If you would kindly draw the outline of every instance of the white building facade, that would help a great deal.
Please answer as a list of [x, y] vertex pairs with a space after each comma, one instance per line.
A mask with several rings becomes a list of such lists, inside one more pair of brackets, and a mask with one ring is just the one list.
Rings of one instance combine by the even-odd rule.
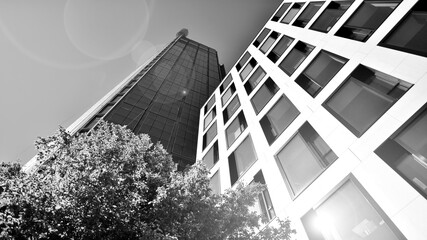
[[268, 189], [259, 196], [259, 207], [267, 222], [288, 217], [297, 231], [296, 239], [427, 239], [427, 1], [417, 0], [298, 1], [285, 0], [201, 110], [197, 155], [210, 168], [212, 188], [219, 193], [241, 181], [248, 183], [255, 181], [265, 183]]

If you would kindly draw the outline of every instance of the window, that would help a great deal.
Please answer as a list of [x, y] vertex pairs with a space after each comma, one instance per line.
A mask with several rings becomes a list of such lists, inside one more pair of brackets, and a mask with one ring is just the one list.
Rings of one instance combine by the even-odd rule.
[[345, 12], [351, 5], [353, 1], [332, 1], [327, 7], [310, 28], [310, 29], [319, 31], [324, 32], [329, 32], [329, 31], [341, 17]]
[[423, 56], [427, 56], [427, 44], [424, 43], [427, 38], [427, 5], [425, 1], [418, 1], [408, 14], [385, 38], [379, 45]]
[[427, 199], [427, 105], [417, 113], [415, 118], [411, 119], [400, 129], [382, 144], [375, 152], [379, 156], [403, 178], [422, 195]]
[[228, 158], [229, 163], [230, 175], [231, 184], [232, 186], [257, 159], [257, 157], [250, 134], [236, 149]]
[[266, 74], [262, 67], [260, 65], [251, 76], [245, 84], [244, 86], [246, 90], [247, 94], [251, 94], [250, 93], [259, 83], [264, 77]]
[[260, 33], [256, 39], [253, 44], [256, 47], [258, 47], [263, 41], [266, 37], [270, 30], [271, 29], [264, 28], [261, 33]]
[[261, 126], [269, 144], [271, 145], [277, 138], [292, 122], [299, 114], [299, 112], [286, 96], [283, 95], [260, 121]]
[[253, 57], [249, 62], [244, 68], [241, 72], [240, 75], [242, 81], [245, 81], [246, 79], [246, 78], [256, 66], [257, 64], [257, 62]]
[[343, 183], [339, 188], [324, 200], [321, 204], [307, 212], [301, 219], [309, 239], [323, 240], [332, 239], [364, 239], [387, 240], [399, 240], [406, 239], [393, 224], [358, 183], [352, 178]]
[[232, 81], [233, 80], [231, 75], [230, 73], [226, 79], [225, 79], [223, 83], [220, 87], [220, 93], [224, 93], [223, 92], [228, 86]]
[[216, 121], [207, 131], [203, 137], [203, 148], [204, 150], [215, 137], [217, 134], [217, 130]]
[[279, 65], [279, 66], [287, 75], [291, 76], [300, 65], [311, 52], [314, 48], [314, 46], [309, 45], [303, 42], [299, 41], [295, 46], [288, 54], [284, 59]]
[[237, 116], [230, 124], [227, 128], [226, 130], [227, 146], [230, 147], [234, 142], [241, 134], [247, 127], [247, 124], [242, 110]]
[[284, 17], [281, 22], [287, 24], [291, 22], [292, 20], [297, 14], [300, 10], [304, 3], [294, 3], [291, 8], [288, 12]]
[[347, 81], [322, 105], [340, 121], [354, 134], [359, 137], [399, 99], [412, 85], [398, 79], [362, 65], [359, 65], [351, 74]]
[[234, 93], [236, 90], [235, 86], [236, 85], [232, 84], [231, 85], [228, 89], [224, 94], [221, 99], [222, 101], [222, 102], [223, 107]]
[[397, 6], [400, 2], [400, 0], [390, 1], [381, 1], [375, 0], [373, 1], [365, 0], [358, 9], [344, 25], [339, 30], [336, 35], [339, 36], [359, 41], [365, 42], [374, 32], [385, 20], [392, 12]]
[[245, 53], [240, 60], [236, 65], [237, 72], [238, 70], [239, 72], [242, 67], [243, 66], [244, 66], [251, 56], [250, 55], [248, 52], [245, 52]]
[[279, 88], [271, 78], [268, 78], [265, 82], [251, 99], [252, 106], [253, 106], [256, 113], [257, 114], [260, 112], [271, 99], [279, 89]]
[[305, 122], [287, 144], [281, 149], [277, 155], [277, 161], [292, 196], [294, 197], [298, 195], [306, 188], [328, 167], [338, 158], [326, 143], [318, 134], [308, 122]]
[[202, 160], [208, 169], [211, 169], [219, 159], [218, 144], [218, 142], [215, 142], [213, 146], [211, 148], [206, 154], [203, 158]]
[[317, 95], [329, 82], [343, 66], [348, 60], [337, 55], [322, 50], [310, 64], [303, 72], [295, 81], [300, 86], [308, 93], [313, 97], [317, 96]]
[[219, 170], [211, 177], [210, 182], [210, 187], [212, 191], [212, 193], [217, 194], [221, 194], [221, 189], [220, 174], [220, 170]]
[[267, 56], [272, 62], [276, 63], [277, 61], [291, 44], [292, 43], [294, 39], [284, 35], [272, 50]]
[[284, 3], [276, 13], [271, 20], [271, 21], [275, 21], [277, 22], [279, 20], [289, 7], [290, 5], [290, 3]]
[[223, 114], [224, 126], [228, 121], [231, 116], [232, 118], [232, 116], [240, 106], [240, 104], [239, 100], [237, 96], [235, 96], [232, 101], [231, 101], [223, 112]]
[[204, 121], [204, 128], [205, 130], [208, 125], [209, 127], [209, 125], [215, 117], [216, 115], [216, 111], [215, 107], [214, 107], [205, 118]]
[[213, 95], [210, 100], [209, 100], [205, 106], [204, 113], [205, 111], [205, 114], [210, 110], [215, 103], [215, 95]]
[[304, 10], [301, 14], [295, 21], [293, 24], [294, 26], [301, 27], [305, 27], [312, 18], [317, 12], [323, 4], [325, 2], [311, 2]]
[[[256, 210], [258, 214], [262, 216], [262, 221], [263, 223], [267, 223], [273, 219], [276, 216], [275, 213], [271, 200], [268, 190], [269, 189], [264, 190], [258, 194], [258, 198], [256, 200]], [[259, 171], [254, 177], [254, 178], [252, 182], [260, 183], [266, 185], [263, 175], [262, 171]]]
[[279, 33], [274, 31], [273, 31], [265, 41], [260, 48], [260, 51], [264, 53], [266, 53], [274, 43], [277, 39], [279, 37]]

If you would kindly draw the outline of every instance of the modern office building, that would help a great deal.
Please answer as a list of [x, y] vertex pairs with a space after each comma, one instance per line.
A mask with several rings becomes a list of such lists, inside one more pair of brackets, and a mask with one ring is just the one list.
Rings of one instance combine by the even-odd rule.
[[[184, 29], [177, 33], [177, 37], [146, 65], [141, 66], [71, 125], [67, 130], [73, 134], [79, 132], [87, 132], [94, 128], [101, 119], [126, 126], [136, 134], [145, 133], [149, 134], [153, 142], [160, 141], [178, 164], [181, 169], [195, 162], [198, 131], [199, 110], [218, 85], [223, 76], [220, 72], [224, 72], [218, 62], [217, 51], [188, 38], [188, 30]], [[23, 169], [29, 168], [37, 161], [34, 157]]]
[[289, 218], [297, 232], [296, 239], [329, 239], [339, 240], [360, 239], [381, 240], [400, 239], [427, 240], [427, 2], [423, 0], [411, 0], [297, 1], [285, 0], [212, 95], [200, 112], [199, 136], [197, 158], [209, 166], [212, 189], [218, 193], [241, 182], [249, 183], [253, 181], [267, 184], [267, 189], [259, 195], [258, 207], [268, 225], [277, 218]]

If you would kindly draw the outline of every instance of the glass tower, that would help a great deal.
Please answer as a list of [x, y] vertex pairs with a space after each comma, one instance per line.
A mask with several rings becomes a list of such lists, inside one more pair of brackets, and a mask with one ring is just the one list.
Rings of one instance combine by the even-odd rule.
[[172, 156], [181, 169], [187, 165], [195, 162], [196, 156], [199, 116], [199, 110], [216, 88], [222, 78], [216, 50], [213, 49], [187, 38], [188, 30], [184, 29], [177, 33], [177, 37], [146, 66], [129, 81], [98, 110], [78, 132], [89, 132], [101, 119], [118, 124], [125, 125], [136, 134], [145, 133], [149, 134], [153, 142], [160, 141]]

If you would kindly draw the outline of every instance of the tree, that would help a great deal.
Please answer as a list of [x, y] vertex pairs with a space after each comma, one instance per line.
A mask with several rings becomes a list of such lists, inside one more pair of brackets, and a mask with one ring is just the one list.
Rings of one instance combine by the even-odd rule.
[[254, 198], [264, 187], [260, 185], [239, 186], [234, 190], [230, 190], [222, 195], [213, 194], [209, 186], [208, 171], [201, 163], [197, 163], [184, 172], [177, 171], [172, 159], [160, 143], [153, 144], [147, 134], [136, 135], [124, 127], [102, 121], [94, 132], [71, 136], [62, 128], [53, 136], [36, 140], [40, 165], [35, 172], [28, 174], [19, 171], [20, 167], [15, 164], [1, 164], [0, 175], [0, 238], [25, 239], [190, 239], [289, 239], [294, 231], [290, 229], [289, 221], [279, 221], [281, 228], [277, 229], [267, 228], [257, 235], [259, 216], [247, 208], [255, 202]]

